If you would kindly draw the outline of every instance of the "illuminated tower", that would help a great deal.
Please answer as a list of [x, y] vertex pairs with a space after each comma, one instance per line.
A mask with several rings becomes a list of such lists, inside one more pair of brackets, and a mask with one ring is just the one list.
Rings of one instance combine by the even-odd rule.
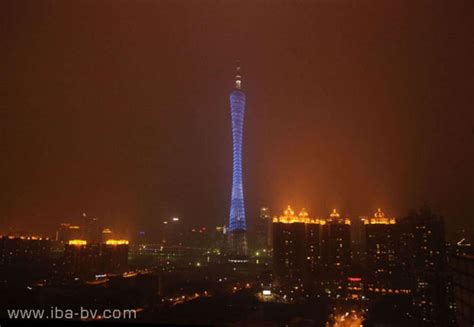
[[229, 222], [229, 252], [234, 255], [247, 256], [246, 224], [245, 211], [243, 190], [242, 173], [242, 143], [245, 108], [245, 103], [246, 99], [245, 94], [242, 90], [242, 77], [240, 73], [240, 64], [238, 64], [235, 79], [235, 83], [234, 88], [230, 94], [230, 101], [232, 125], [233, 155], [233, 166], [232, 185], [231, 202]]

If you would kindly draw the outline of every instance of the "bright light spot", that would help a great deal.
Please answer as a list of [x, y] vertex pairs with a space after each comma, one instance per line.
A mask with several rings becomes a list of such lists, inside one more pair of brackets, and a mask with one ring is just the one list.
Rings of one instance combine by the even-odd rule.
[[125, 245], [129, 244], [129, 241], [127, 240], [120, 240], [110, 239], [106, 241], [106, 244], [109, 245]]
[[87, 241], [86, 240], [72, 239], [74, 240], [69, 240], [68, 244], [71, 245], [87, 245]]

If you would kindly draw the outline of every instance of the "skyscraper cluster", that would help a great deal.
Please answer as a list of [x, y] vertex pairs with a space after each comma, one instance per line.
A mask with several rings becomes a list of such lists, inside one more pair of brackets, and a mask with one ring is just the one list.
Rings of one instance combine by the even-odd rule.
[[[454, 321], [450, 307], [443, 220], [426, 209], [399, 220], [386, 216], [382, 210], [378, 209], [373, 216], [355, 219], [345, 218], [334, 209], [327, 218], [311, 218], [306, 210], [302, 209], [297, 215], [289, 205], [282, 215], [273, 218], [273, 256], [275, 280], [282, 294], [292, 298], [307, 297], [316, 294], [324, 294], [335, 299], [349, 299], [355, 301], [362, 301], [388, 296], [395, 296], [411, 303], [412, 313], [418, 315], [423, 322], [446, 326]], [[354, 243], [351, 238], [361, 232], [363, 237]], [[352, 225], [352, 221], [359, 222]]]
[[[327, 288], [337, 292], [341, 289], [339, 287], [347, 276], [351, 260], [350, 227], [350, 220], [342, 217], [335, 209], [327, 219], [311, 218], [306, 210], [302, 209], [297, 215], [289, 205], [282, 215], [273, 218], [273, 249], [274, 267], [277, 283], [285, 287], [297, 287], [300, 292], [309, 293], [317, 277], [321, 284], [317, 288]], [[331, 287], [332, 283], [336, 287]]]

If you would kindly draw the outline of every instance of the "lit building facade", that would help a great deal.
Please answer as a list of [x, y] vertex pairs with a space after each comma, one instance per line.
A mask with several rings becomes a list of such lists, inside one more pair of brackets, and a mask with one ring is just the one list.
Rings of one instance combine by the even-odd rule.
[[242, 77], [240, 73], [240, 65], [238, 65], [235, 80], [235, 84], [234, 88], [230, 94], [230, 100], [232, 127], [233, 153], [233, 163], [232, 186], [231, 201], [229, 223], [229, 253], [232, 255], [243, 256], [247, 256], [248, 252], [247, 245], [245, 208], [244, 201], [242, 174], [242, 149], [243, 133], [246, 99], [245, 93], [242, 90]]

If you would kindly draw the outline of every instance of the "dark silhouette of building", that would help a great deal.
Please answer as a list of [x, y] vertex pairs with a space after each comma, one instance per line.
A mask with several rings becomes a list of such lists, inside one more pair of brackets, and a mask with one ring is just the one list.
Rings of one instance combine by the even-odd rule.
[[70, 276], [88, 276], [103, 272], [100, 269], [100, 251], [101, 253], [100, 243], [90, 244], [83, 240], [70, 240], [65, 246], [63, 261], [64, 271], [65, 275]]
[[42, 262], [48, 259], [50, 255], [51, 242], [48, 238], [44, 238], [32, 236], [4, 236], [0, 238], [0, 266], [7, 267], [7, 266], [24, 265], [34, 265]]
[[259, 216], [256, 220], [255, 225], [255, 236], [256, 240], [255, 244], [257, 249], [265, 249], [271, 247], [271, 242], [270, 238], [271, 232], [271, 218], [270, 211], [268, 207], [261, 207]]
[[459, 327], [470, 327], [474, 325], [474, 254], [463, 253], [461, 254], [455, 254], [449, 258], [451, 271], [452, 271], [452, 280], [453, 288], [456, 304], [456, 316]]
[[178, 244], [183, 246], [190, 247], [198, 249], [206, 250], [210, 249], [213, 245], [213, 231], [205, 227], [201, 227], [197, 228], [192, 228], [191, 230], [187, 230], [184, 235], [183, 240]]
[[325, 284], [324, 288], [328, 289], [333, 296], [343, 296], [347, 286], [347, 279], [349, 276], [349, 271], [351, 264], [351, 221], [347, 218], [342, 218], [338, 212], [334, 209], [327, 220], [321, 226], [321, 276]]
[[61, 223], [57, 231], [56, 232], [56, 241], [62, 242], [63, 243], [67, 243], [69, 240], [74, 239], [78, 239], [82, 238], [83, 231], [80, 227], [80, 226], [69, 224], [71, 223]]
[[289, 207], [284, 211], [284, 215], [274, 219], [273, 224], [273, 247], [274, 251], [273, 256], [275, 273], [278, 280], [281, 284], [286, 284], [291, 283], [302, 284], [305, 276], [306, 261], [307, 253], [305, 238], [305, 233], [306, 225], [304, 220], [295, 215], [294, 211]]
[[429, 208], [424, 207], [419, 212], [412, 212], [398, 223], [399, 233], [399, 253], [397, 257], [397, 265], [401, 270], [396, 274], [401, 278], [400, 282], [412, 290], [412, 298], [415, 314], [423, 323], [434, 324], [441, 326], [448, 326], [452, 323], [450, 319], [452, 315], [448, 306], [447, 291], [447, 274], [446, 251], [444, 221], [442, 217], [434, 215]]
[[113, 273], [122, 273], [128, 270], [128, 254], [129, 248], [128, 241], [124, 240], [109, 240], [105, 243], [89, 243], [84, 240], [71, 240], [65, 246], [65, 250], [63, 259], [64, 273], [69, 276], [88, 278], [98, 274]]
[[291, 289], [294, 294], [296, 289], [300, 295], [306, 295], [314, 290], [314, 282], [318, 272], [320, 253], [320, 224], [325, 222], [318, 219], [310, 218], [306, 210], [303, 208], [297, 216], [289, 205], [283, 215], [278, 217], [273, 217], [273, 258], [274, 270], [277, 284], [283, 288]]
[[19, 283], [47, 277], [51, 269], [51, 242], [48, 238], [44, 238], [33, 236], [4, 236], [0, 238], [0, 280], [4, 283]]
[[351, 219], [351, 259], [353, 263], [358, 264], [365, 264], [366, 238], [366, 225], [365, 223], [368, 218], [369, 217], [363, 216]]
[[136, 238], [135, 243], [140, 246], [144, 246], [150, 242], [148, 235], [146, 231], [141, 230], [136, 234]]
[[305, 225], [305, 234], [306, 260], [307, 260], [306, 264], [311, 278], [313, 279], [318, 276], [320, 267], [321, 245], [321, 228], [324, 221], [317, 219], [308, 219], [308, 213], [303, 209], [299, 216], [306, 219], [307, 221]]
[[95, 217], [89, 217], [86, 213], [82, 213], [82, 233], [83, 231], [82, 238], [84, 239], [91, 243], [97, 243], [101, 241], [102, 226], [101, 226], [99, 218]]
[[106, 241], [110, 239], [114, 239], [114, 232], [109, 228], [104, 228], [101, 232], [101, 237], [100, 241], [101, 243], [105, 243]]
[[162, 241], [163, 245], [168, 246], [175, 246], [182, 245], [185, 241], [185, 231], [179, 218], [178, 217], [174, 217], [169, 220], [163, 221], [163, 228], [162, 230], [163, 234]]
[[105, 243], [101, 244], [100, 265], [104, 272], [113, 273], [122, 273], [128, 270], [128, 259], [129, 245], [127, 241], [123, 240], [110, 240]]
[[214, 231], [213, 234], [212, 238], [213, 242], [213, 247], [218, 250], [220, 251], [224, 249], [225, 249], [227, 234], [227, 227], [225, 226], [217, 226]]
[[398, 244], [398, 234], [396, 228], [396, 219], [387, 217], [379, 208], [372, 218], [366, 218], [364, 222], [366, 238], [365, 245], [366, 250], [367, 286], [382, 289], [392, 289], [396, 287], [394, 282], [395, 270], [397, 263], [396, 251]]

